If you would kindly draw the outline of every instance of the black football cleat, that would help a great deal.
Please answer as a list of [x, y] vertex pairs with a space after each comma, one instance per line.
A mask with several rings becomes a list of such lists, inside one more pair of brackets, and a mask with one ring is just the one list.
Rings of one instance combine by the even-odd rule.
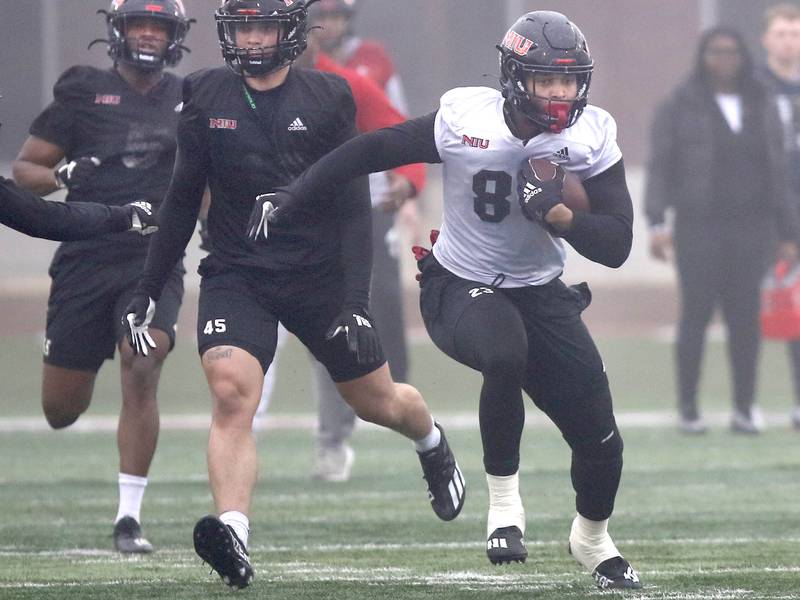
[[154, 549], [150, 542], [146, 539], [142, 537], [141, 526], [133, 517], [125, 516], [115, 524], [113, 532], [113, 541], [115, 549], [119, 552], [125, 554], [145, 554], [152, 553]]
[[495, 529], [487, 540], [487, 555], [491, 563], [495, 565], [504, 564], [513, 562], [524, 563], [528, 554], [527, 549], [523, 540], [523, 535], [520, 529], [515, 526], [509, 526]]
[[642, 587], [638, 574], [632, 567], [629, 562], [620, 556], [617, 556], [606, 560], [600, 563], [596, 568], [593, 573], [597, 587], [603, 590], [612, 589], [641, 589]]
[[217, 572], [223, 581], [233, 589], [239, 589], [247, 587], [253, 579], [254, 574], [247, 551], [234, 531], [215, 516], [207, 515], [199, 520], [195, 526], [193, 534], [195, 552]]
[[423, 477], [428, 485], [428, 493], [433, 510], [440, 519], [447, 521], [454, 519], [460, 512], [464, 504], [466, 490], [465, 481], [447, 441], [442, 427], [437, 422], [435, 425], [441, 433], [441, 439], [438, 447], [423, 453], [417, 453], [423, 470]]

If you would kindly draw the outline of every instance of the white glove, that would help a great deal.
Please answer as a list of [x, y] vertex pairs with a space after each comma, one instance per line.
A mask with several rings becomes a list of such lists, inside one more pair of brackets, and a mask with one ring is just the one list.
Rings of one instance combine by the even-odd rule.
[[155, 301], [144, 294], [135, 294], [126, 309], [125, 321], [129, 329], [128, 337], [130, 343], [133, 348], [135, 353], [148, 356], [150, 349], [156, 349], [156, 344], [149, 332], [148, 328], [153, 318], [156, 306]]

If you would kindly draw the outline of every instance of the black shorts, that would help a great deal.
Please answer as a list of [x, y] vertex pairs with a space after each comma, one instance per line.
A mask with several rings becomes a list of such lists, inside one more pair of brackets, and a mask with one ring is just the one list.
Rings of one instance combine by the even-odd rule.
[[198, 349], [201, 356], [209, 349], [218, 346], [233, 346], [244, 350], [256, 357], [265, 373], [274, 357], [277, 340], [277, 326], [279, 322], [295, 335], [326, 368], [334, 382], [349, 381], [373, 372], [385, 362], [382, 351], [377, 362], [359, 365], [355, 353], [349, 352], [344, 334], [329, 340], [324, 339], [328, 328], [341, 311], [344, 289], [340, 278], [332, 278], [326, 274], [315, 275], [310, 273], [283, 278], [271, 276], [260, 270], [236, 266], [225, 266], [207, 259], [200, 269], [202, 277], [199, 300], [197, 328]]
[[[100, 264], [79, 255], [56, 260], [50, 270], [52, 281], [48, 305], [46, 332], [44, 347], [44, 362], [57, 367], [96, 372], [106, 359], [113, 359], [117, 345], [126, 335], [127, 327], [123, 326], [122, 318], [144, 267], [144, 256], [109, 264]], [[176, 323], [183, 295], [183, 266], [179, 265], [171, 274], [156, 305], [156, 311], [150, 327], [165, 332], [170, 338], [170, 349], [174, 346]]]
[[[434, 343], [451, 358], [473, 368], [477, 368], [468, 352], [457, 348], [456, 337], [472, 324], [462, 317], [467, 308], [483, 302], [483, 310], [509, 311], [515, 309], [524, 327], [528, 350], [526, 383], [525, 387], [537, 404], [553, 399], [584, 396], [588, 390], [605, 389], [607, 384], [603, 362], [591, 336], [581, 318], [581, 314], [591, 301], [591, 294], [587, 285], [567, 286], [558, 278], [544, 285], [513, 288], [501, 288], [460, 278], [441, 266], [432, 253], [418, 263], [422, 273], [420, 303], [422, 316], [427, 330]], [[494, 344], [503, 344], [503, 339], [496, 339]]]

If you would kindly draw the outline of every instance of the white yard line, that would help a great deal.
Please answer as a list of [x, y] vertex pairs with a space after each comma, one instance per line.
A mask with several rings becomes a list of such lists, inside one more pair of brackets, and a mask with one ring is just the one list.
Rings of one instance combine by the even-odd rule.
[[151, 585], [156, 584], [160, 585], [175, 584], [181, 583], [177, 580], [160, 578], [156, 579], [131, 579], [109, 580], [94, 580], [54, 582], [18, 582], [6, 583], [0, 582], [0, 589], [23, 589], [56, 588], [75, 588], [104, 587], [109, 587], [121, 585]]
[[[672, 411], [625, 411], [616, 414], [616, 419], [621, 428], [669, 428], [676, 426], [676, 414]], [[271, 415], [256, 418], [255, 428], [260, 431], [279, 430], [315, 430], [317, 425], [317, 418], [315, 414], [306, 413], [286, 415]], [[178, 431], [207, 431], [210, 424], [210, 416], [204, 413], [183, 415], [167, 414], [161, 416], [161, 430]], [[49, 431], [50, 429], [43, 416], [35, 417], [8, 417], [0, 418], [0, 433]], [[94, 417], [83, 417], [65, 431], [69, 432], [114, 432], [117, 427], [117, 416], [96, 416]], [[437, 413], [437, 418], [449, 430], [474, 429], [478, 427], [477, 413]], [[704, 417], [711, 427], [728, 427], [730, 413], [726, 411], [708, 412]], [[781, 412], [771, 412], [764, 415], [767, 425], [785, 429], [788, 425], [788, 415]], [[526, 416], [526, 427], [552, 427], [550, 421], [539, 413]], [[359, 428], [370, 430], [377, 430], [378, 426], [359, 421]]]
[[[248, 548], [252, 554], [318, 553], [365, 552], [452, 550], [483, 550], [486, 542], [476, 541], [474, 542], [381, 543], [347, 544], [314, 544], [282, 545], [254, 544]], [[800, 538], [794, 537], [765, 538], [757, 537], [740, 537], [734, 538], [627, 539], [615, 540], [620, 547], [655, 546], [682, 546], [766, 545], [779, 543], [800, 544]], [[147, 561], [147, 557], [122, 557], [114, 550], [97, 548], [53, 550], [30, 550], [17, 546], [0, 546], [0, 557], [16, 557], [45, 558], [56, 557], [78, 559], [114, 558], [116, 560], [138, 560]], [[702, 567], [680, 571], [647, 571], [653, 575], [661, 574], [668, 576], [678, 573], [703, 573], [716, 574], [746, 572], [800, 572], [800, 565], [789, 567], [760, 567], [707, 569]], [[565, 539], [555, 540], [526, 540], [526, 544], [529, 548], [538, 547], [565, 547]], [[158, 556], [177, 557], [191, 553], [190, 549], [168, 547], [158, 549]], [[288, 563], [274, 563], [282, 566]]]
[[[549, 590], [555, 590], [569, 582], [589, 581], [588, 576], [583, 576], [578, 570], [558, 573], [522, 572], [487, 573], [482, 571], [454, 571], [420, 574], [409, 568], [394, 567], [372, 568], [336, 567], [314, 562], [293, 561], [286, 563], [268, 563], [259, 565], [266, 573], [264, 578], [275, 582], [296, 580], [326, 582], [348, 582], [396, 584], [412, 584], [440, 587], [446, 586], [458, 589], [483, 589], [490, 585], [493, 590], [513, 588], [515, 592]], [[626, 596], [640, 600], [658, 599], [663, 600], [733, 600], [750, 598], [764, 600], [796, 599], [797, 595], [781, 593], [773, 595], [754, 590], [737, 588], [721, 588], [701, 589], [695, 592], [679, 592], [664, 590], [657, 585], [658, 576], [648, 572], [653, 583], [645, 582], [645, 589], [639, 592], [629, 592]], [[136, 585], [178, 583], [178, 580], [148, 579], [122, 579], [118, 580], [47, 582], [14, 582], [0, 583], [0, 589], [53, 588], [66, 587]], [[741, 569], [685, 570], [672, 570], [666, 575], [671, 578], [676, 576], [757, 574], [767, 572], [796, 572], [796, 569], [769, 569], [745, 568]], [[608, 597], [603, 592], [587, 587], [586, 596]]]

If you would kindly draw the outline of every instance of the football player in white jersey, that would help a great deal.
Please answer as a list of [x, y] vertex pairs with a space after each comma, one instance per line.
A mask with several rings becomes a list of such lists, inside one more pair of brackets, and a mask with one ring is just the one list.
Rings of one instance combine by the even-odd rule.
[[[479, 416], [490, 502], [487, 523], [487, 554], [492, 563], [523, 562], [528, 555], [524, 542], [525, 514], [519, 491], [519, 450], [524, 421], [523, 389], [558, 427], [572, 450], [571, 475], [578, 509], [569, 536], [570, 553], [593, 575], [600, 588], [641, 588], [638, 575], [617, 549], [606, 530], [621, 477], [623, 444], [612, 410], [612, 399], [603, 362], [580, 316], [592, 297], [586, 284], [568, 287], [559, 279], [564, 267], [564, 240], [585, 257], [613, 268], [622, 265], [631, 249], [633, 212], [613, 118], [604, 110], [586, 104], [594, 64], [581, 31], [561, 13], [539, 10], [520, 17], [500, 43], [501, 91], [482, 87], [454, 89], [444, 94], [438, 110], [423, 117], [355, 138], [322, 159], [288, 187], [257, 199], [250, 225], [262, 225], [258, 237], [265, 235], [264, 213], [273, 222], [292, 221], [319, 210], [331, 188], [355, 176], [414, 162], [444, 163], [444, 199], [442, 228], [432, 252], [417, 248], [421, 280], [421, 312], [430, 337], [448, 356], [482, 373]], [[591, 212], [574, 212], [562, 202], [563, 169], [579, 176], [590, 199]], [[526, 166], [530, 158], [545, 158], [557, 164], [557, 178], [543, 183]]]

